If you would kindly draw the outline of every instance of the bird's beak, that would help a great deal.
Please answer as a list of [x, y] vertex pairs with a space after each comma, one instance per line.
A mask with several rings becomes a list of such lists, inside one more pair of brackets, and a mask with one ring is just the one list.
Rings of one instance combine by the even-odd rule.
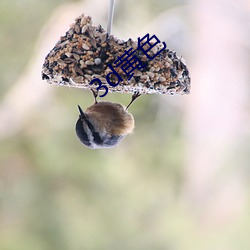
[[80, 118], [86, 118], [85, 114], [79, 105], [78, 104], [78, 109], [80, 114]]

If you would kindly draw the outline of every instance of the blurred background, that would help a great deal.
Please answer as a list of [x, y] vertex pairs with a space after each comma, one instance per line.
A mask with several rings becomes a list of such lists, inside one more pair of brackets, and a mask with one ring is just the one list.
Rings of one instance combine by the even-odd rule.
[[[1, 0], [0, 5], [0, 220], [0, 250], [108, 250], [112, 249], [127, 250], [223, 250], [250, 250], [250, 88], [250, 0], [138, 0], [116, 1], [113, 34], [122, 39], [142, 37], [147, 33], [154, 34], [185, 59], [190, 71], [192, 82], [191, 94], [186, 96], [161, 96], [156, 94], [140, 97], [130, 109], [136, 120], [135, 134], [129, 136], [115, 149], [91, 150], [82, 146], [75, 135], [74, 126], [78, 117], [77, 104], [85, 108], [93, 103], [92, 94], [88, 91], [65, 87], [52, 86], [41, 80], [41, 70], [44, 58], [81, 12], [91, 16], [95, 25], [101, 24], [106, 29], [109, 0], [72, 1], [68, 0]], [[126, 94], [108, 94], [105, 99], [126, 105], [132, 97]]]

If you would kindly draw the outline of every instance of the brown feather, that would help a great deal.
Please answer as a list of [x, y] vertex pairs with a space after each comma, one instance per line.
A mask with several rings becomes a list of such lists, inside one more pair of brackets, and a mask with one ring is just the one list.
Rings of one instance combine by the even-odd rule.
[[132, 115], [127, 111], [123, 105], [117, 103], [107, 102], [99, 102], [87, 108], [85, 113], [87, 115], [98, 131], [106, 131], [112, 135], [126, 135], [132, 133], [134, 128], [134, 119]]

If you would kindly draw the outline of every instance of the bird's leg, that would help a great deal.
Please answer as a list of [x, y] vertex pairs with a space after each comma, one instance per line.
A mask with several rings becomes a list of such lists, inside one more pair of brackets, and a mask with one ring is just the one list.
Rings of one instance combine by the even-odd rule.
[[137, 91], [138, 92], [135, 92], [132, 96], [132, 98], [129, 104], [127, 105], [126, 110], [130, 107], [133, 102], [140, 96], [142, 95]]
[[98, 90], [96, 91], [91, 88], [91, 90], [93, 94], [95, 102], [94, 104], [95, 104], [99, 103], [97, 101], [98, 94]]

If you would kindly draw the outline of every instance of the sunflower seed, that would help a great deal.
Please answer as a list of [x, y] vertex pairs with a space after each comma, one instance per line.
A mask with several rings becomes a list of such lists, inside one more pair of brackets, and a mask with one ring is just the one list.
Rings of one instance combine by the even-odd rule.
[[82, 47], [83, 49], [88, 50], [91, 48], [86, 44], [84, 43], [83, 42]]
[[94, 62], [90, 60], [88, 60], [84, 62], [86, 63], [84, 64], [89, 65], [94, 65]]

